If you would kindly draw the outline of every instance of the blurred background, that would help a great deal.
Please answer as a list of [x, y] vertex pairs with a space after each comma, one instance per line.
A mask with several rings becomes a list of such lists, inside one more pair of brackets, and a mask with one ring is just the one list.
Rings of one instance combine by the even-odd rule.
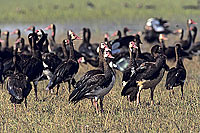
[[200, 4], [199, 0], [163, 0], [165, 1], [157, 0], [66, 0], [14, 0], [1, 0], [0, 9], [1, 14], [0, 17], [0, 26], [2, 30], [13, 30], [17, 27], [22, 29], [30, 25], [35, 25], [40, 28], [45, 26], [51, 23], [55, 23], [57, 25], [58, 31], [62, 32], [66, 31], [69, 27], [74, 30], [79, 30], [84, 26], [89, 27], [96, 31], [115, 30], [124, 26], [131, 26], [132, 29], [139, 30], [144, 26], [146, 20], [151, 17], [161, 17], [168, 20], [173, 24], [172, 27], [176, 24], [182, 25], [186, 23], [186, 19], [191, 18], [198, 22], [199, 22], [199, 16]]

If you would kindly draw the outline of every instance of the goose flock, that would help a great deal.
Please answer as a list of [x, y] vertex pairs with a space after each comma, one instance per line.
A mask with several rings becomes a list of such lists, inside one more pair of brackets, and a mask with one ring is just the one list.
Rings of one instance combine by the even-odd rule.
[[[165, 72], [167, 72], [165, 87], [173, 92], [173, 88], [179, 86], [181, 87], [181, 99], [184, 96], [183, 89], [186, 76], [186, 70], [184, 66], [183, 59], [187, 59], [192, 60], [193, 55], [194, 56], [200, 55], [200, 42], [196, 42], [197, 29], [196, 24], [192, 19], [188, 19], [186, 24], [188, 28], [186, 32], [188, 35], [186, 40], [183, 39], [184, 33], [183, 29], [172, 31], [168, 29], [167, 21], [162, 19], [153, 18], [148, 20], [143, 33], [145, 35], [144, 39], [148, 42], [158, 41], [158, 43], [152, 46], [150, 52], [143, 52], [140, 46], [145, 44], [141, 40], [141, 34], [127, 35], [131, 30], [125, 27], [123, 31], [124, 35], [122, 36], [120, 29], [111, 35], [119, 37], [111, 41], [107, 32], [103, 41], [99, 43], [91, 43], [91, 32], [89, 28], [82, 28], [83, 38], [81, 38], [71, 30], [67, 30], [66, 38], [60, 44], [55, 41], [56, 29], [55, 24], [51, 24], [43, 29], [36, 29], [34, 25], [29, 27], [24, 31], [30, 31], [27, 38], [28, 44], [25, 43], [25, 39], [21, 36], [21, 32], [18, 28], [10, 34], [13, 35], [17, 35], [16, 41], [10, 47], [9, 38], [9, 31], [1, 32], [0, 37], [0, 82], [2, 86], [5, 82], [9, 94], [11, 103], [14, 103], [14, 109], [16, 112], [16, 104], [20, 104], [24, 101], [26, 108], [27, 106], [27, 98], [33, 87], [35, 94], [35, 99], [38, 100], [37, 87], [38, 83], [44, 80], [48, 80], [45, 90], [53, 93], [54, 88], [57, 87], [56, 95], [60, 94], [59, 93], [60, 84], [68, 82], [69, 102], [75, 104], [84, 99], [90, 99], [92, 104], [95, 108], [97, 113], [99, 112], [98, 99], [100, 102], [100, 111], [104, 113], [103, 104], [104, 96], [110, 92], [116, 81], [116, 72], [123, 72], [122, 83], [122, 87], [121, 96], [126, 96], [128, 101], [136, 101], [138, 106], [140, 103], [140, 97], [142, 89], [150, 89], [151, 104], [154, 104], [153, 96], [156, 87], [164, 77]], [[77, 80], [75, 77], [79, 71], [79, 67], [80, 63], [93, 66], [94, 69], [87, 71]], [[180, 35], [180, 39], [175, 41], [173, 45], [167, 47], [165, 44], [167, 34]], [[176, 62], [176, 66], [171, 68], [167, 64], [167, 60], [171, 60]], [[76, 40], [82, 40], [82, 42], [79, 46], [78, 50], [75, 50]], [[49, 38], [47, 32], [44, 31], [51, 30], [51, 34]], [[5, 36], [5, 40], [1, 40], [1, 36]]]

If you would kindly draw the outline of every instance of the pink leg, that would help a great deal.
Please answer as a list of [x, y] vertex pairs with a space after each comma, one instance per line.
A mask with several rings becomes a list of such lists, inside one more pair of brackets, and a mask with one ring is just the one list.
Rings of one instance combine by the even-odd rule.
[[16, 104], [14, 102], [14, 111], [16, 114]]
[[94, 107], [95, 106], [97, 114], [98, 114], [98, 105], [97, 100], [96, 102], [94, 98], [93, 103]]

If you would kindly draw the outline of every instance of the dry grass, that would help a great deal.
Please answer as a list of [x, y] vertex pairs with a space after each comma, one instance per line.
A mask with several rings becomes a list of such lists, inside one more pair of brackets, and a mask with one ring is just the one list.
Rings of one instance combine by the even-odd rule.
[[[28, 109], [25, 108], [24, 104], [18, 105], [16, 113], [14, 113], [14, 108], [9, 99], [9, 95], [5, 87], [0, 92], [0, 132], [148, 132], [146, 131], [155, 132], [200, 132], [200, 107], [199, 103], [200, 95], [200, 70], [199, 72], [200, 64], [200, 58], [196, 57], [191, 61], [185, 60], [184, 63], [187, 70], [187, 79], [184, 88], [184, 100], [181, 100], [181, 95], [180, 88], [175, 88], [175, 93], [174, 97], [169, 98], [169, 92], [164, 87], [166, 75], [161, 82], [156, 88], [154, 95], [155, 105], [150, 107], [150, 91], [146, 90], [142, 91], [141, 98], [141, 106], [137, 107], [135, 103], [129, 103], [125, 98], [120, 95], [122, 90], [121, 81], [122, 74], [117, 71], [117, 79], [114, 87], [104, 100], [104, 105], [105, 113], [97, 115], [89, 100], [86, 99], [75, 105], [67, 103], [69, 94], [67, 90], [67, 84], [61, 84], [66, 89], [60, 89], [58, 97], [47, 93], [44, 89], [48, 82], [39, 82], [38, 93], [40, 101], [35, 101], [34, 93], [33, 89], [28, 97]], [[78, 79], [88, 70], [93, 68], [88, 65], [81, 65], [79, 72], [75, 78]], [[175, 65], [169, 62], [170, 66]]]

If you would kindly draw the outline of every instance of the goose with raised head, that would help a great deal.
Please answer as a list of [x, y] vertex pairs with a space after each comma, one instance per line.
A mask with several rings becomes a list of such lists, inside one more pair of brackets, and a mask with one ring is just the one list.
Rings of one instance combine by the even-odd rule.
[[5, 45], [2, 49], [1, 51], [1, 55], [0, 55], [3, 60], [3, 62], [4, 62], [12, 58], [13, 56], [13, 47], [11, 47], [13, 46], [9, 47], [9, 34], [10, 36], [9, 31], [5, 30], [7, 31], [2, 32], [2, 35], [6, 36], [5, 42], [4, 40]]
[[97, 58], [98, 55], [95, 48], [92, 46], [95, 46], [90, 43], [91, 33], [89, 29], [87, 28], [83, 28], [83, 40], [79, 47], [79, 51], [84, 57], [89, 58]]
[[140, 65], [136, 70], [135, 74], [133, 75], [129, 81], [124, 87], [121, 93], [122, 96], [130, 96], [130, 101], [134, 101], [137, 100], [137, 105], [141, 104], [140, 103], [140, 94], [143, 89], [149, 89], [150, 87], [151, 93], [151, 104], [153, 104], [153, 96], [155, 88], [157, 85], [162, 79], [164, 75], [165, 70], [168, 70], [169, 68], [166, 63], [166, 58], [162, 51], [162, 48], [158, 45], [156, 45], [151, 48], [156, 49], [155, 51], [154, 49], [154, 54], [155, 62], [145, 62]]
[[131, 32], [131, 31], [128, 27], [124, 27], [123, 31], [124, 37], [129, 35], [126, 34], [128, 33], [126, 32]]
[[[105, 95], [109, 93], [111, 89], [112, 89], [115, 82], [115, 74], [113, 70], [108, 64], [105, 59], [106, 58], [113, 58], [112, 57], [110, 53], [111, 52], [105, 51], [104, 52], [103, 65], [103, 69], [102, 73], [95, 74], [89, 77], [81, 86], [77, 86], [71, 94], [69, 98], [69, 101], [75, 103], [79, 102], [81, 100], [86, 98], [91, 99], [92, 102], [96, 109], [97, 114], [98, 112], [98, 99], [100, 99], [100, 102], [101, 112], [103, 112], [103, 100]], [[100, 51], [101, 53], [101, 50]]]
[[196, 26], [192, 27], [191, 26], [191, 30], [193, 31], [193, 46], [192, 44], [190, 51], [189, 49], [189, 54], [193, 55], [198, 56], [200, 55], [200, 41], [196, 42], [197, 28]]
[[70, 46], [70, 52], [69, 59], [65, 61], [65, 60], [58, 66], [53, 74], [53, 75], [48, 84], [46, 88], [46, 90], [50, 90], [54, 88], [57, 84], [57, 90], [56, 95], [58, 95], [58, 91], [60, 86], [60, 83], [64, 82], [68, 82], [69, 88], [69, 93], [71, 89], [71, 83], [74, 87], [75, 81], [74, 76], [78, 71], [79, 67], [79, 63], [78, 63], [74, 54], [74, 50], [73, 41], [77, 39], [81, 39], [70, 30], [68, 32], [68, 40], [64, 40], [65, 43]]
[[185, 51], [189, 50], [192, 44], [193, 39], [190, 27], [191, 27], [192, 24], [196, 24], [197, 23], [192, 20], [192, 19], [188, 19], [187, 22], [187, 29], [188, 35], [187, 40], [181, 40], [175, 43], [180, 43], [182, 48], [183, 48], [184, 52]]
[[130, 77], [134, 74], [137, 67], [137, 62], [136, 64], [135, 55], [137, 54], [134, 54], [134, 49], [138, 48], [137, 47], [135, 44], [135, 42], [131, 41], [129, 44], [129, 52], [130, 56], [129, 61], [129, 66], [124, 70], [122, 80], [122, 85], [125, 86], [128, 81], [129, 79], [130, 81]]
[[[166, 56], [168, 60], [174, 60], [175, 62], [176, 57], [175, 59], [176, 55], [175, 50], [175, 46], [170, 46], [166, 47], [165, 44], [165, 40], [167, 40], [169, 39], [165, 37], [164, 34], [160, 34], [159, 37], [159, 41], [164, 53]], [[182, 50], [181, 53], [182, 57], [186, 58], [190, 60], [193, 58], [189, 55], [190, 54]]]
[[168, 73], [167, 75], [166, 82], [165, 86], [167, 90], [172, 90], [173, 92], [173, 87], [181, 86], [181, 100], [183, 97], [183, 88], [186, 77], [186, 68], [185, 70], [181, 55], [181, 46], [180, 44], [176, 44], [176, 59], [177, 57], [176, 62], [177, 60], [176, 66], [171, 68]]

